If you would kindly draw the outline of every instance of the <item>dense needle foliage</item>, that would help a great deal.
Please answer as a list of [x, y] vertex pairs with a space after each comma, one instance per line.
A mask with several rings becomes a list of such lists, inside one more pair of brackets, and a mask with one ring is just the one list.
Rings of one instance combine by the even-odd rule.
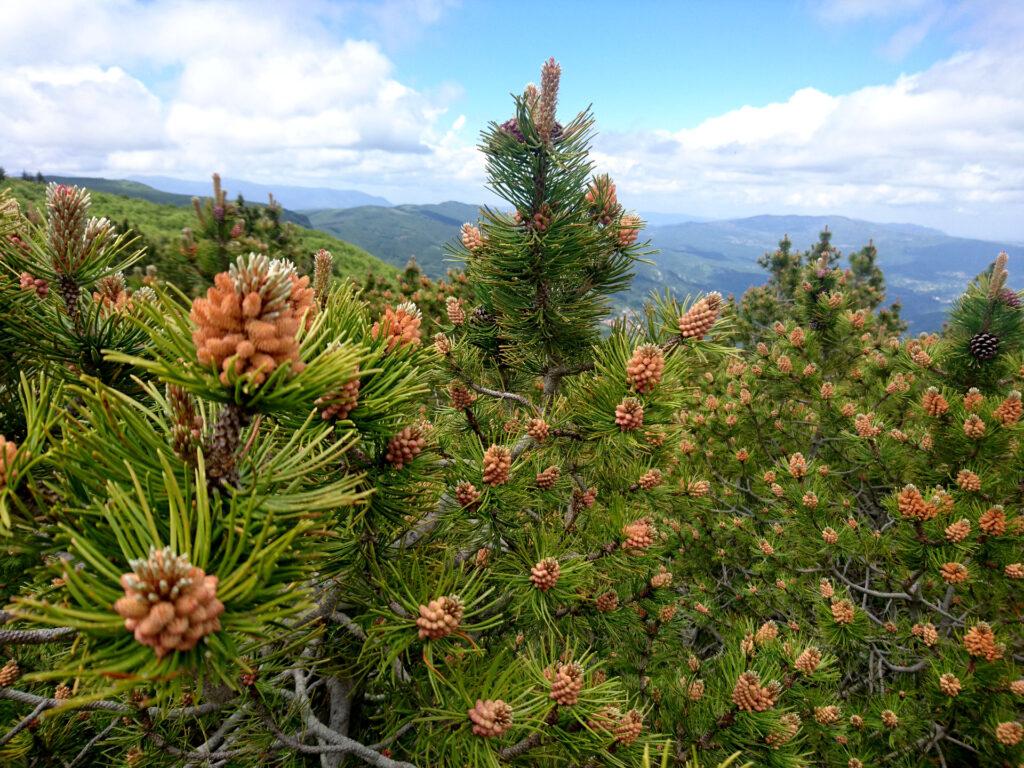
[[842, 263], [827, 234], [805, 254], [785, 239], [764, 261], [770, 281], [738, 302], [657, 295], [639, 315], [608, 320], [612, 296], [628, 285], [634, 263], [648, 254], [639, 217], [622, 209], [614, 182], [591, 164], [592, 116], [557, 119], [560, 67], [552, 60], [481, 139], [491, 189], [505, 202], [465, 225], [451, 252], [465, 270], [436, 286], [410, 266], [395, 287], [337, 281], [330, 252], [304, 252], [271, 210], [243, 214], [216, 188], [181, 247], [209, 283], [200, 296], [162, 276], [139, 286], [121, 275], [145, 257], [138, 240], [90, 214], [86, 190], [50, 184], [41, 215], [28, 217], [10, 197], [0, 198], [0, 532], [4, 546], [0, 624], [0, 764], [21, 766], [352, 765], [441, 767], [714, 765], [818, 766], [1019, 765], [1024, 758], [1022, 433], [1022, 311], [1001, 257], [966, 290], [943, 334], [901, 339], [898, 307], [883, 310], [885, 285], [871, 244]]

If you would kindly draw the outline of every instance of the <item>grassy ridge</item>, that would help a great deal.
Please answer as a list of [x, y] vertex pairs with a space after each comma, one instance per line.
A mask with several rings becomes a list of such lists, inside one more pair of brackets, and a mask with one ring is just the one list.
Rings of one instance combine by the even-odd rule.
[[[159, 273], [183, 285], [194, 284], [195, 268], [180, 252], [179, 244], [182, 228], [195, 226], [195, 216], [187, 201], [182, 204], [161, 203], [103, 191], [90, 187], [92, 202], [91, 214], [108, 218], [120, 228], [127, 222], [142, 238], [141, 245], [147, 252], [141, 263], [155, 265]], [[369, 272], [388, 278], [397, 275], [397, 270], [359, 247], [343, 241], [321, 231], [297, 227], [297, 235], [302, 251], [310, 254], [323, 247], [334, 253], [336, 272], [340, 275], [363, 279]], [[17, 179], [8, 179], [0, 183], [0, 189], [9, 188], [24, 210], [42, 208], [45, 200], [45, 184]], [[122, 186], [123, 191], [131, 193], [131, 188]], [[145, 191], [151, 188], [139, 185]]]

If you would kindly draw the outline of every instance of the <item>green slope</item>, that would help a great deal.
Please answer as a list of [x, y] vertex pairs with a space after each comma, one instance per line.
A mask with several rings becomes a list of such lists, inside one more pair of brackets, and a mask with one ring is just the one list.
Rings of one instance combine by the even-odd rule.
[[[96, 186], [85, 184], [91, 191], [93, 215], [106, 217], [122, 228], [126, 222], [142, 236], [142, 245], [148, 250], [141, 264], [154, 264], [161, 274], [181, 285], [195, 285], [194, 268], [181, 254], [179, 248], [181, 229], [195, 225], [189, 197], [158, 192], [138, 183], [97, 179]], [[395, 269], [359, 247], [317, 230], [298, 227], [298, 237], [303, 253], [311, 254], [323, 247], [334, 253], [337, 274], [361, 279], [371, 272], [383, 276], [396, 275]], [[24, 209], [43, 207], [45, 198], [45, 185], [13, 178], [0, 183], [0, 189], [8, 187]], [[142, 187], [165, 197], [168, 202], [157, 202], [123, 194], [123, 192], [140, 192], [134, 186]], [[105, 186], [107, 190], [122, 190], [117, 194], [100, 190], [98, 186]], [[182, 197], [182, 203], [170, 202]]]
[[479, 216], [478, 206], [455, 202], [447, 202], [433, 205], [363, 206], [354, 208], [302, 211], [315, 227], [352, 242], [397, 267], [403, 266], [413, 256], [425, 274], [435, 279], [444, 276], [448, 269], [458, 266], [447, 259], [444, 246], [458, 237], [461, 225], [466, 222], [475, 222]]

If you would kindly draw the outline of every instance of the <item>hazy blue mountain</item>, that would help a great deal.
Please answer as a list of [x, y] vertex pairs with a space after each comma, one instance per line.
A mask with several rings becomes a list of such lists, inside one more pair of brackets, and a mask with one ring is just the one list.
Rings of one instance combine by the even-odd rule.
[[[390, 206], [390, 202], [383, 198], [358, 191], [327, 188], [261, 184], [244, 180], [222, 177], [222, 184], [232, 198], [241, 193], [246, 200], [265, 203], [272, 192], [278, 202], [286, 208], [293, 210], [324, 208], [348, 208], [367, 205]], [[141, 176], [132, 178], [163, 191], [188, 195], [210, 195], [211, 180], [184, 180], [161, 176]]]
[[[951, 302], [961, 293], [968, 281], [988, 266], [1001, 249], [1013, 256], [1024, 257], [1024, 246], [954, 237], [932, 228], [902, 223], [876, 223], [840, 216], [800, 216], [764, 215], [738, 219], [707, 221], [680, 214], [647, 214], [650, 223], [644, 234], [658, 251], [649, 264], [640, 264], [631, 290], [619, 298], [623, 305], [637, 306], [653, 291], [669, 287], [681, 294], [713, 290], [741, 295], [747, 288], [764, 283], [765, 275], [756, 260], [788, 234], [795, 248], [806, 250], [817, 241], [819, 232], [827, 225], [833, 233], [832, 243], [844, 253], [854, 252], [873, 239], [887, 280], [889, 301], [899, 299], [913, 331], [938, 329]], [[414, 256], [427, 274], [438, 278], [453, 264], [445, 259], [444, 244], [457, 239], [461, 223], [478, 219], [478, 206], [450, 202], [436, 205], [367, 206], [342, 210], [304, 211], [314, 226], [359, 246], [399, 268]]]

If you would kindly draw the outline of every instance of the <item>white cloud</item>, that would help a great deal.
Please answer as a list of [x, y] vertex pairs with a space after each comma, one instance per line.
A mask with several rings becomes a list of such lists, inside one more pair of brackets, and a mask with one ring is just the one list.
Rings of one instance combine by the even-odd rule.
[[951, 225], [947, 212], [958, 209], [968, 230], [972, 219], [996, 224], [1002, 236], [1024, 237], [1019, 215], [1024, 203], [1024, 79], [1024, 51], [976, 52], [962, 54], [920, 73], [902, 77], [888, 85], [868, 87], [843, 95], [830, 95], [814, 89], [797, 90], [787, 101], [756, 107], [747, 106], [707, 120], [692, 129], [612, 135], [599, 138], [600, 160], [615, 170], [622, 189], [652, 210], [668, 206], [696, 213], [779, 211], [780, 206], [799, 212], [841, 211], [852, 215], [927, 218], [934, 224]]

